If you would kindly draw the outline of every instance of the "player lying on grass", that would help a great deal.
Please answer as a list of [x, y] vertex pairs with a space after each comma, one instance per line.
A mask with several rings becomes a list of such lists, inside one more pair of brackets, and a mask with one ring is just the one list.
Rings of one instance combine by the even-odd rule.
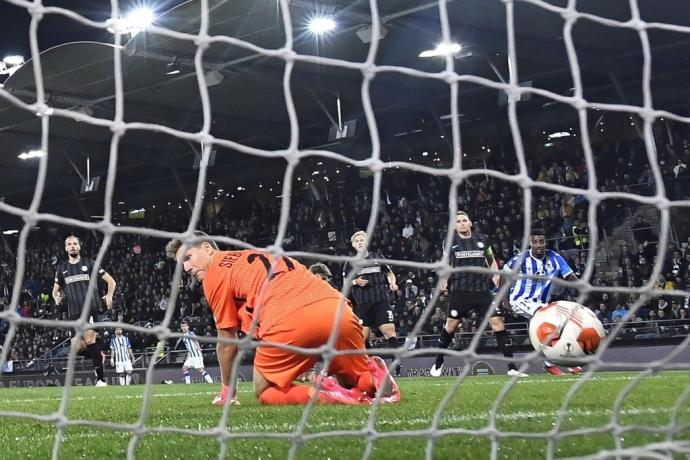
[[[166, 247], [166, 254], [183, 264], [184, 271], [193, 276], [202, 283], [205, 295], [214, 316], [219, 338], [236, 339], [238, 328], [262, 341], [315, 349], [328, 343], [338, 312], [340, 319], [335, 344], [336, 350], [354, 350], [362, 353], [335, 356], [330, 362], [327, 376], [319, 376], [320, 388], [316, 396], [319, 402], [331, 404], [366, 404], [371, 402], [377, 390], [383, 386], [381, 402], [398, 402], [401, 393], [381, 358], [366, 356], [362, 328], [349, 305], [340, 305], [344, 300], [339, 292], [294, 259], [285, 257], [275, 258], [269, 253], [256, 250], [220, 251], [213, 240], [207, 239], [184, 246], [180, 240], [172, 240]], [[254, 361], [253, 384], [254, 393], [262, 404], [306, 404], [317, 389], [311, 385], [294, 385], [294, 380], [314, 365], [318, 357], [314, 355], [306, 355], [282, 348], [261, 345], [257, 348]], [[230, 370], [237, 351], [237, 345], [218, 342], [217, 352], [221, 373], [222, 390], [213, 403], [222, 406], [230, 396]], [[253, 319], [257, 327], [251, 331]], [[197, 236], [207, 237], [199, 232]]]

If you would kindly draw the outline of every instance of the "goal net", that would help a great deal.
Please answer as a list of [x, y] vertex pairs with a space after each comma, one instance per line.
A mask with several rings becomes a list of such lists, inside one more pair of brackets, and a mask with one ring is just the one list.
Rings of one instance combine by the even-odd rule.
[[[205, 0], [181, 2], [151, 16], [128, 16], [129, 3], [111, 1], [110, 10], [96, 13], [62, 4], [3, 0], [10, 13], [29, 19], [30, 58], [0, 86], [0, 127], [7, 135], [5, 155], [33, 147], [37, 170], [30, 194], [13, 194], [10, 173], [0, 211], [5, 218], [6, 279], [12, 278], [2, 319], [2, 368], [41, 331], [55, 331], [56, 340], [120, 327], [151, 347], [137, 392], [111, 387], [92, 394], [78, 386], [76, 346], [65, 348], [66, 367], [59, 392], [0, 389], [0, 419], [0, 440], [20, 454], [59, 457], [115, 451], [130, 458], [172, 458], [196, 451], [220, 457], [436, 458], [483, 457], [674, 458], [690, 454], [690, 430], [687, 315], [638, 323], [651, 304], [663, 298], [670, 306], [650, 308], [659, 316], [687, 302], [684, 233], [672, 225], [683, 220], [690, 203], [684, 184], [689, 136], [683, 48], [690, 30], [682, 4], [668, 0], [668, 8], [642, 0], [599, 2], [569, 0], [475, 1], [279, 0], [239, 1]], [[531, 377], [476, 376], [478, 368], [504, 375], [508, 359], [490, 353], [489, 314], [466, 321], [453, 349], [443, 350], [450, 368], [446, 378], [400, 378], [403, 400], [398, 406], [375, 403], [365, 409], [310, 405], [288, 408], [258, 406], [248, 383], [239, 384], [240, 407], [209, 405], [215, 390], [168, 390], [157, 378], [166, 342], [178, 340], [180, 311], [203, 316], [180, 264], [161, 262], [166, 240], [195, 241], [194, 230], [205, 230], [223, 247], [262, 249], [309, 263], [325, 262], [339, 279], [344, 262], [354, 267], [342, 275], [345, 296], [365, 259], [348, 253], [350, 234], [366, 229], [368, 243], [395, 272], [399, 289], [395, 321], [400, 339], [395, 350], [375, 345], [393, 370], [432, 365], [447, 300], [441, 289], [452, 271], [496, 274], [490, 269], [451, 269], [447, 254], [459, 210], [469, 211], [476, 230], [488, 235], [499, 263], [529, 248], [529, 235], [536, 222], [550, 230], [549, 245], [569, 257], [579, 281], [554, 280], [555, 290], [611, 319], [620, 303], [626, 306], [607, 326], [608, 337], [579, 376], [541, 377], [541, 360], [517, 325], [514, 329], [515, 360]], [[48, 253], [37, 255], [36, 246], [63, 257], [62, 240], [72, 232], [87, 235], [96, 266], [123, 266], [130, 283], [141, 285], [156, 305], [141, 305], [141, 315], [116, 314], [90, 326], [86, 311], [77, 322], [23, 311], [24, 296], [42, 270], [54, 271]], [[241, 366], [259, 345], [246, 337], [234, 341], [241, 351], [232, 371], [233, 381], [249, 378]], [[47, 49], [43, 33], [72, 28], [71, 44]], [[655, 327], [657, 348], [636, 346], [629, 331]], [[211, 328], [196, 331], [203, 348], [218, 342]], [[35, 236], [34, 227], [54, 228], [52, 243]], [[669, 262], [678, 264], [679, 282], [663, 278]], [[80, 194], [57, 182], [76, 178], [82, 176]], [[658, 223], [621, 234], [637, 219]], [[623, 259], [650, 259], [633, 270]], [[508, 293], [509, 282], [495, 295], [494, 306]], [[325, 362], [339, 354], [329, 342]], [[6, 222], [20, 222], [16, 237]], [[629, 348], [616, 346], [626, 336]]]

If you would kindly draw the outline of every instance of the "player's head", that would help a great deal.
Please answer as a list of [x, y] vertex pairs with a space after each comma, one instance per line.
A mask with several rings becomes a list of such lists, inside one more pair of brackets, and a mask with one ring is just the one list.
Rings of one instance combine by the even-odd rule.
[[176, 239], [169, 242], [166, 246], [166, 252], [167, 256], [178, 261], [183, 264], [184, 271], [195, 277], [198, 281], [202, 282], [211, 262], [212, 257], [219, 249], [217, 245], [205, 232], [195, 231], [194, 234], [196, 241], [185, 243]]
[[538, 258], [542, 258], [545, 254], [546, 246], [546, 242], [545, 233], [542, 229], [538, 228], [533, 228], [530, 234], [530, 246], [532, 255]]
[[75, 257], [80, 254], [81, 246], [81, 240], [77, 236], [71, 235], [65, 239], [65, 249], [69, 256]]
[[330, 281], [332, 274], [329, 268], [325, 264], [321, 263], [315, 263], [309, 267], [309, 271], [313, 273], [321, 278], [326, 281]]
[[189, 331], [189, 321], [186, 319], [182, 319], [180, 322], [180, 328], [183, 333], [185, 333]]
[[456, 215], [456, 220], [455, 224], [456, 230], [459, 234], [466, 235], [470, 233], [472, 226], [472, 222], [469, 216], [466, 212], [462, 211], [458, 211]]
[[354, 233], [351, 237], [351, 244], [353, 248], [359, 252], [365, 251], [367, 248], [367, 241], [366, 243], [367, 236], [367, 232], [361, 230]]
[[123, 329], [121, 327], [117, 327], [114, 332], [117, 337], [122, 336], [123, 332]]

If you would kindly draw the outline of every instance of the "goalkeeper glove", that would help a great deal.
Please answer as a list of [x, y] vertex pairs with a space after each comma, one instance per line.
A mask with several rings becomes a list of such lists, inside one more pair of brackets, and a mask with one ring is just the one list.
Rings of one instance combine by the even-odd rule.
[[[227, 385], [222, 385], [222, 388], [220, 392], [212, 402], [214, 405], [223, 406], [226, 402], [230, 393], [230, 387]], [[240, 405], [240, 403], [236, 396], [236, 395], [232, 394], [230, 404], [235, 405]]]

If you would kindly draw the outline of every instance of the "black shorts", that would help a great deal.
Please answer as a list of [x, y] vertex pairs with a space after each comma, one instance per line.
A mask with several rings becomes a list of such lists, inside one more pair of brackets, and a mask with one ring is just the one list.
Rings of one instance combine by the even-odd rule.
[[[491, 306], [493, 299], [492, 293], [488, 291], [451, 291], [449, 295], [448, 310], [448, 318], [456, 320], [467, 316], [473, 310], [481, 317], [485, 316], [486, 312]], [[492, 313], [490, 317], [503, 316], [499, 305]]]
[[363, 326], [371, 328], [377, 328], [384, 324], [394, 323], [394, 315], [388, 300], [382, 300], [382, 301], [367, 303], [359, 303], [355, 305], [354, 311]]

